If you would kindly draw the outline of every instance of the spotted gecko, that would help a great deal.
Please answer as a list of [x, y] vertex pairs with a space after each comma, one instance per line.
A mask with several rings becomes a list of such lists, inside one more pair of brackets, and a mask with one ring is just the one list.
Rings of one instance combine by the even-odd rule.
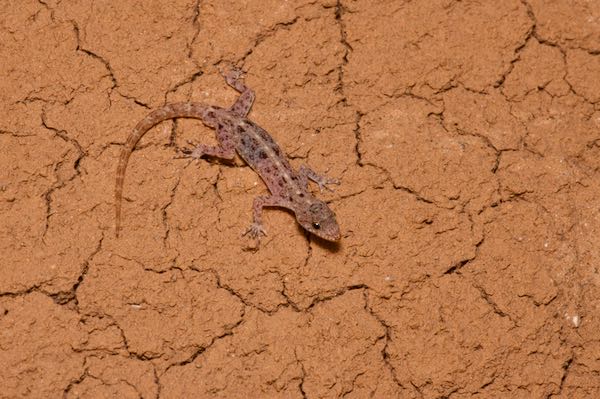
[[253, 220], [250, 226], [244, 233], [257, 240], [266, 233], [262, 223], [262, 207], [280, 207], [289, 209], [294, 213], [297, 221], [304, 229], [317, 236], [329, 241], [338, 241], [341, 235], [335, 215], [325, 202], [318, 199], [308, 191], [308, 178], [317, 184], [321, 191], [329, 184], [339, 184], [338, 180], [321, 176], [304, 164], [297, 171], [292, 168], [281, 149], [267, 132], [247, 117], [255, 98], [255, 92], [244, 84], [240, 71], [233, 69], [223, 75], [228, 85], [241, 94], [230, 108], [224, 108], [189, 102], [167, 104], [152, 112], [137, 124], [122, 149], [117, 170], [115, 192], [116, 234], [118, 238], [121, 227], [121, 207], [123, 192], [123, 183], [129, 158], [137, 143], [150, 128], [163, 121], [175, 118], [190, 118], [199, 119], [207, 126], [216, 129], [217, 146], [197, 145], [193, 148], [181, 148], [182, 156], [197, 159], [207, 156], [230, 160], [234, 158], [235, 152], [260, 176], [272, 194], [255, 197], [253, 204]]

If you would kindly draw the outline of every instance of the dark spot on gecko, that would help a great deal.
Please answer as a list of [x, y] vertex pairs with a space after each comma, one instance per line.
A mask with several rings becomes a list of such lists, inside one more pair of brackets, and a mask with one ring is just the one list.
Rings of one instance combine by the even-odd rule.
[[222, 123], [218, 123], [217, 128], [218, 130], [222, 130], [223, 129], [223, 125]]
[[268, 158], [267, 157], [267, 155], [265, 151], [261, 150], [260, 152], [259, 150], [259, 158], [264, 159]]
[[215, 118], [215, 113], [213, 111], [209, 111], [207, 114], [209, 118]]

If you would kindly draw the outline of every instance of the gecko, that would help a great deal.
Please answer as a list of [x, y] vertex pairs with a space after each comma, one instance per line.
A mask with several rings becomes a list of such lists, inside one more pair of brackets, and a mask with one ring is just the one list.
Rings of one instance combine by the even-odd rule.
[[227, 73], [221, 72], [227, 84], [241, 94], [231, 107], [225, 108], [193, 102], [169, 103], [151, 112], [134, 127], [121, 151], [116, 174], [115, 197], [115, 233], [118, 238], [121, 228], [121, 210], [125, 173], [129, 158], [139, 140], [154, 126], [163, 121], [178, 118], [186, 118], [199, 119], [205, 125], [216, 130], [217, 146], [190, 143], [194, 148], [183, 147], [179, 150], [184, 158], [188, 157], [197, 160], [205, 156], [232, 161], [236, 153], [261, 177], [271, 194], [257, 196], [253, 202], [253, 218], [250, 227], [242, 233], [259, 241], [261, 235], [268, 235], [262, 223], [262, 211], [264, 207], [277, 207], [289, 209], [295, 216], [297, 223], [307, 231], [327, 241], [338, 241], [342, 235], [334, 213], [325, 202], [316, 198], [308, 189], [308, 180], [315, 182], [321, 191], [328, 188], [327, 184], [340, 184], [339, 180], [320, 175], [304, 164], [297, 169], [293, 169], [279, 146], [268, 132], [247, 118], [255, 98], [255, 92], [245, 85], [240, 70], [232, 68]]

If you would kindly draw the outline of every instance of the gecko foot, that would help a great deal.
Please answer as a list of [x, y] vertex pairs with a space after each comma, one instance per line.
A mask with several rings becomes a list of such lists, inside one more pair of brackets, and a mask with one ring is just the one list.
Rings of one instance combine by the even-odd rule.
[[267, 235], [266, 231], [261, 224], [254, 222], [250, 225], [250, 227], [241, 235], [243, 236], [248, 235], [252, 238], [257, 240], [258, 242], [260, 239], [260, 235], [265, 236]]
[[241, 70], [235, 67], [231, 67], [226, 70], [222, 69], [219, 69], [219, 73], [223, 76], [229, 85], [234, 86], [235, 86], [235, 82], [238, 81], [243, 78], [244, 74]]
[[[243, 93], [248, 90], [247, 86], [244, 83], [244, 77], [245, 73], [240, 69], [234, 66], [230, 66], [229, 68], [225, 70], [219, 67], [219, 72], [223, 77], [228, 85], [235, 89], [237, 92]], [[250, 105], [254, 98], [254, 93], [255, 92], [251, 91], [252, 101], [250, 101]], [[247, 114], [248, 109], [244, 115]]]
[[185, 147], [176, 149], [180, 155], [176, 156], [177, 159], [186, 158], [200, 159], [204, 154], [204, 146], [196, 144], [188, 140], [187, 143], [193, 148]]
[[332, 184], [336, 185], [340, 185], [341, 181], [338, 179], [334, 178], [330, 178], [322, 176], [318, 176], [320, 177], [314, 182], [318, 185], [320, 192], [324, 192], [322, 191], [326, 190], [330, 192], [333, 192], [334, 190], [327, 186]]
[[339, 185], [341, 183], [339, 179], [334, 178], [330, 178], [326, 176], [319, 174], [306, 165], [301, 165], [299, 170], [299, 174], [303, 177], [305, 186], [308, 178], [317, 184], [321, 193], [325, 190], [332, 192], [334, 190], [326, 186], [328, 185], [333, 184]]

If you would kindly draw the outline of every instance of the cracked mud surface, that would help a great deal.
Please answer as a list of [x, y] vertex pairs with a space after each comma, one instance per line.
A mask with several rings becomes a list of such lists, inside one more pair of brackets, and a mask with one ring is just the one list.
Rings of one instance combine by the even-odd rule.
[[[540, 0], [492, 2], [450, 1], [247, 1], [18, 1], [6, 1], [1, 28], [0, 158], [0, 397], [287, 398], [451, 398], [476, 397], [579, 398], [600, 397], [600, 25], [600, 4], [596, 1], [551, 2]], [[226, 106], [237, 94], [225, 85], [216, 67], [231, 64], [242, 66], [258, 98], [249, 116], [273, 135], [296, 167], [304, 163], [343, 181], [334, 193], [322, 194], [337, 214], [344, 235], [339, 245], [327, 245], [304, 234], [286, 211], [265, 211], [266, 238], [256, 252], [240, 234], [250, 222], [252, 199], [267, 190], [257, 175], [239, 160], [232, 164], [174, 159], [177, 147], [189, 140], [214, 143], [214, 133], [197, 121], [164, 122], [148, 133], [133, 153], [125, 182], [123, 236], [114, 239], [113, 190], [118, 153], [132, 127], [153, 108], [172, 101], [197, 101]]]

